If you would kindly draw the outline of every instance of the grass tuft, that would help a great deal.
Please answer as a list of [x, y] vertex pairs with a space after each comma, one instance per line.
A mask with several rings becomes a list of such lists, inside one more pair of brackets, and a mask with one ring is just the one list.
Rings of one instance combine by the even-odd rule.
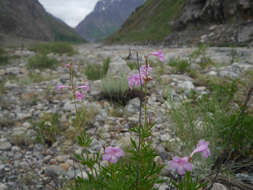
[[36, 55], [29, 59], [28, 61], [27, 68], [32, 69], [51, 69], [56, 67], [58, 63], [58, 61], [54, 58], [50, 58], [46, 55], [44, 54], [40, 54], [42, 55]]
[[9, 58], [6, 51], [2, 48], [0, 48], [0, 66], [3, 65], [5, 65], [9, 63]]
[[110, 63], [110, 58], [106, 58], [103, 63], [103, 65], [93, 64], [89, 64], [85, 67], [85, 71], [84, 72], [88, 79], [89, 80], [97, 80], [101, 79], [105, 77], [108, 71]]
[[175, 72], [178, 73], [185, 73], [190, 71], [190, 64], [187, 60], [176, 58], [178, 59], [173, 58], [169, 60], [168, 65], [174, 68], [175, 68]]
[[63, 55], [61, 54], [74, 55], [76, 53], [74, 49], [70, 43], [64, 42], [52, 42], [50, 43], [44, 43], [36, 44], [31, 47], [31, 50], [38, 53], [45, 54], [53, 53]]

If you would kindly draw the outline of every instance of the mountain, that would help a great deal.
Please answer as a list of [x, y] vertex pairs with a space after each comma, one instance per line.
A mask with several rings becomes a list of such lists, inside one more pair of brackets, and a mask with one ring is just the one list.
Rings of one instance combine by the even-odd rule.
[[47, 12], [39, 2], [38, 0], [0, 0], [0, 36], [11, 36], [20, 38], [37, 40], [48, 41], [73, 41], [80, 42], [84, 41], [83, 38], [78, 35], [75, 30], [70, 27], [63, 22], [53, 16]]
[[96, 5], [93, 11], [82, 21], [79, 24], [76, 28], [76, 31], [82, 36], [86, 39], [90, 41], [95, 41], [104, 39], [116, 31], [124, 22], [134, 10], [145, 2], [145, 0], [99, 0]]
[[158, 0], [148, 0], [130, 16], [122, 26], [119, 31], [107, 39], [107, 43], [125, 43], [134, 42], [148, 44], [162, 44], [175, 46], [184, 45], [190, 45], [200, 43], [207, 43], [217, 45], [242, 45], [253, 44], [253, 0]]

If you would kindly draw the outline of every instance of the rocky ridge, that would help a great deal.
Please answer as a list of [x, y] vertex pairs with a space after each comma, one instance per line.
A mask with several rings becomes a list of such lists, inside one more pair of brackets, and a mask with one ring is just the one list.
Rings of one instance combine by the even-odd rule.
[[163, 0], [159, 1], [151, 0], [146, 2], [137, 10], [131, 15], [117, 32], [107, 39], [107, 43], [124, 43], [147, 44], [162, 44], [172, 47], [192, 46], [201, 43], [208, 43], [214, 46], [220, 46], [224, 47], [231, 46], [252, 46], [253, 42], [252, 33], [253, 35], [253, 5], [251, 0]]
[[38, 40], [45, 41], [77, 41], [81, 42], [84, 41], [74, 30], [62, 21], [49, 14], [39, 2], [38, 0], [21, 0], [23, 1], [15, 0], [1, 0], [0, 5], [0, 34], [1, 44], [7, 43], [15, 38]]
[[[219, 45], [222, 45], [226, 46], [228, 44], [252, 45], [253, 39], [252, 40], [253, 28], [253, 3], [249, 0], [235, 0], [231, 1], [225, 0], [190, 0], [186, 2], [186, 3], [179, 18], [169, 23], [169, 24], [175, 31], [170, 35], [165, 40], [167, 44], [171, 44], [182, 43], [181, 41], [183, 40], [187, 43], [192, 43], [194, 38], [195, 42], [208, 43]], [[181, 39], [178, 43], [175, 41], [175, 37]]]
[[96, 41], [105, 39], [107, 37], [119, 29], [120, 27], [128, 17], [134, 10], [145, 2], [145, 0], [102, 0], [98, 1], [93, 11], [80, 22], [76, 28], [76, 31], [82, 36], [86, 39], [90, 41]]

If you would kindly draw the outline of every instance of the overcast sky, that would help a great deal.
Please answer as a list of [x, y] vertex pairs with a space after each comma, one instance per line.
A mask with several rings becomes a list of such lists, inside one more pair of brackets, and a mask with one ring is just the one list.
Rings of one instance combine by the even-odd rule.
[[71, 26], [74, 27], [89, 13], [93, 10], [95, 5], [98, 0], [39, 0], [40, 2], [48, 12], [61, 19]]

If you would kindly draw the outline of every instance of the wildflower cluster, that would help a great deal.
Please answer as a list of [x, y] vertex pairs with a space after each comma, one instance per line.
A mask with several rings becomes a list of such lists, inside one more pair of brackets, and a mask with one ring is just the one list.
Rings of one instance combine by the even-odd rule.
[[194, 154], [198, 153], [202, 153], [201, 154], [204, 158], [208, 158], [210, 155], [210, 150], [208, 146], [209, 144], [209, 142], [202, 140], [200, 140], [197, 145], [197, 146], [191, 154], [190, 156], [186, 157], [179, 157], [175, 156], [171, 162], [170, 160], [170, 165], [172, 169], [176, 170], [176, 171], [179, 175], [183, 175], [187, 172], [185, 171], [191, 171], [192, 169], [192, 165], [191, 161]]
[[157, 52], [153, 52], [149, 55], [152, 55], [158, 57], [161, 62], [164, 62], [164, 55], [162, 50], [158, 50]]
[[66, 88], [72, 90], [74, 96], [76, 100], [82, 100], [84, 98], [84, 94], [81, 92], [79, 91], [83, 89], [87, 94], [89, 91], [89, 85], [87, 81], [84, 85], [83, 85], [75, 87], [73, 79], [73, 75], [72, 64], [66, 64], [66, 66], [69, 70], [70, 74], [70, 80], [71, 84], [70, 86], [62, 85], [57, 85], [57, 89], [59, 93], [62, 89]]
[[117, 162], [119, 158], [124, 156], [124, 151], [118, 147], [112, 147], [110, 146], [105, 149], [105, 154], [103, 156], [103, 160], [105, 161], [109, 161], [111, 163], [115, 163]]
[[[86, 149], [92, 145], [92, 138], [85, 132], [78, 137], [78, 144], [84, 148], [82, 152], [74, 155], [77, 161], [85, 167], [79, 169], [81, 170], [85, 168], [87, 175], [87, 179], [79, 177], [76, 178], [74, 186], [70, 189], [76, 190], [85, 189], [99, 189], [104, 190], [108, 189], [115, 190], [121, 189], [122, 190], [138, 190], [142, 189], [149, 190], [154, 189], [155, 185], [164, 182], [159, 178], [163, 165], [154, 161], [157, 154], [152, 145], [152, 129], [155, 125], [149, 120], [148, 113], [148, 92], [147, 83], [152, 79], [151, 74], [152, 69], [147, 58], [150, 56], [154, 56], [158, 57], [160, 61], [164, 61], [164, 57], [163, 53], [160, 49], [159, 51], [150, 53], [148, 56], [145, 56], [145, 65], [140, 66], [137, 74], [133, 75], [128, 78], [129, 89], [141, 86], [142, 91], [144, 88], [145, 97], [145, 101], [140, 101], [139, 112], [139, 121], [137, 125], [128, 130], [132, 131], [138, 138], [136, 139], [130, 138], [131, 142], [131, 148], [125, 151], [129, 153], [129, 157], [125, 158], [125, 152], [118, 146], [113, 147], [111, 146], [104, 148], [104, 152], [101, 156], [101, 152], [91, 153]], [[191, 162], [194, 154], [199, 153], [206, 158], [210, 156], [210, 151], [208, 147], [209, 143], [201, 139], [190, 156], [183, 157], [183, 158], [175, 156], [170, 163], [171, 168], [177, 171], [178, 175], [184, 175], [187, 171], [191, 171], [193, 167]], [[79, 90], [89, 91], [89, 86], [87, 82], [84, 85], [75, 87], [73, 77], [72, 64], [66, 64], [67, 68], [69, 69], [71, 86], [58, 85], [58, 92], [65, 88], [70, 89], [72, 92], [74, 100], [80, 100], [85, 96]], [[144, 121], [142, 121], [142, 109], [144, 106]], [[108, 164], [101, 164], [101, 161], [108, 161]], [[182, 183], [174, 184], [175, 188]], [[76, 108], [77, 119], [79, 119], [77, 110]]]
[[[152, 70], [151, 66], [146, 62], [146, 65], [142, 65], [139, 70], [139, 73], [137, 74], [131, 75], [133, 76], [128, 77], [129, 88], [132, 89], [134, 88], [132, 87], [138, 87], [144, 84], [144, 81], [148, 81], [152, 79], [150, 75], [150, 74]], [[164, 61], [164, 55], [162, 51], [163, 50], [159, 50], [159, 51], [151, 53], [150, 55], [158, 57], [161, 60], [159, 61]], [[146, 61], [148, 58], [149, 57], [146, 57]]]

